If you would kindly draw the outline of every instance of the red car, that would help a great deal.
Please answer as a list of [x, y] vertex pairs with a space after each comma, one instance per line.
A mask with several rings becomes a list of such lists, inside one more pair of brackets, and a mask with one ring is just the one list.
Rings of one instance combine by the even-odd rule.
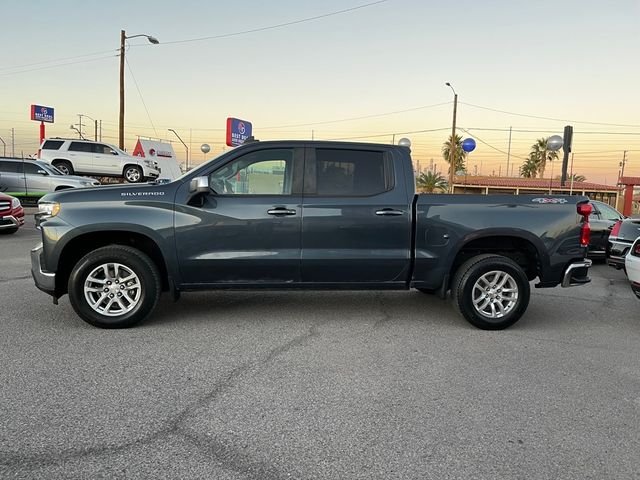
[[0, 234], [4, 233], [9, 234], [17, 232], [19, 228], [24, 224], [24, 211], [19, 199], [5, 194], [0, 193]]

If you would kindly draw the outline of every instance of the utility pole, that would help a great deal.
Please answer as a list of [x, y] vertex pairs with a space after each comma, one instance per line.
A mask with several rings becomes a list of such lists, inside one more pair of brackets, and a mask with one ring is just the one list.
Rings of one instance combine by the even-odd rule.
[[0, 141], [2, 142], [3, 146], [3, 156], [6, 157], [6, 143], [0, 136]]
[[155, 45], [159, 44], [158, 39], [152, 36], [146, 34], [142, 34], [127, 36], [125, 30], [121, 30], [120, 41], [120, 69], [119, 73], [120, 87], [120, 97], [119, 120], [119, 148], [124, 151], [124, 110], [125, 106], [124, 87], [125, 49], [125, 43], [126, 39], [138, 37], [146, 37], [149, 42]]
[[627, 150], [624, 150], [623, 153], [623, 158], [619, 165], [621, 168], [620, 172], [620, 177], [623, 177], [624, 175], [624, 170], [626, 162], [626, 156]]
[[511, 146], [512, 132], [512, 128], [510, 125], [509, 134], [508, 148], [507, 159], [507, 167], [506, 169], [507, 177], [509, 176], [509, 172], [510, 154]]
[[11, 147], [12, 157], [15, 157], [15, 133], [14, 128], [11, 128], [11, 141], [12, 149]]
[[120, 43], [120, 66], [119, 79], [120, 83], [119, 94], [120, 98], [119, 111], [119, 148], [124, 151], [124, 114], [125, 110], [124, 81], [125, 53], [125, 45], [126, 35], [125, 30], [121, 30]]
[[454, 166], [456, 149], [457, 145], [455, 131], [456, 133], [457, 98], [458, 99], [457, 94], [449, 82], [446, 82], [446, 85], [450, 87], [454, 94], [454, 103], [453, 114], [452, 129], [452, 133], [450, 141], [449, 170], [449, 188], [451, 194], [454, 190], [454, 176], [455, 164]]

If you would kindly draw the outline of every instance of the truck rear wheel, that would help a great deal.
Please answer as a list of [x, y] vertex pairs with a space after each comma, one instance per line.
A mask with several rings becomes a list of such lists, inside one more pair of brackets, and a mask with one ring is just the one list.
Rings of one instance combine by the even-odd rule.
[[110, 245], [91, 252], [83, 257], [73, 268], [68, 283], [68, 290], [71, 304], [78, 315], [84, 320], [92, 325], [102, 328], [122, 328], [134, 326], [144, 320], [153, 310], [159, 298], [161, 287], [160, 275], [156, 266], [148, 256], [139, 250], [127, 246]]
[[473, 257], [458, 268], [452, 283], [451, 293], [454, 305], [469, 323], [481, 329], [488, 330], [498, 330], [507, 328], [519, 320], [526, 310], [530, 299], [530, 287], [526, 274], [516, 262], [504, 256], [487, 254]]

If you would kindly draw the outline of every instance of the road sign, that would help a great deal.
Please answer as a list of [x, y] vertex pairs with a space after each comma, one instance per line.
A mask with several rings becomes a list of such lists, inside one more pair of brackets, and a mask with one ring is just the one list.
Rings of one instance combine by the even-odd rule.
[[252, 135], [252, 124], [247, 121], [229, 117], [227, 120], [226, 141], [226, 145], [231, 146], [237, 146], [242, 144], [246, 139]]
[[31, 104], [31, 120], [39, 121], [49, 123], [54, 123], [54, 108]]

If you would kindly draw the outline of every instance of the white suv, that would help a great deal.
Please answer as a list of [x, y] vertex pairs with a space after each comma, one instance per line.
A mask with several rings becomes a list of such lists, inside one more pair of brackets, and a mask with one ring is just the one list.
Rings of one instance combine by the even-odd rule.
[[132, 156], [112, 145], [94, 141], [74, 139], [52, 138], [43, 141], [38, 154], [40, 159], [54, 166], [63, 173], [70, 175], [77, 174], [104, 177], [124, 177], [128, 182], [135, 183], [156, 179], [161, 172], [156, 162], [138, 157]]

